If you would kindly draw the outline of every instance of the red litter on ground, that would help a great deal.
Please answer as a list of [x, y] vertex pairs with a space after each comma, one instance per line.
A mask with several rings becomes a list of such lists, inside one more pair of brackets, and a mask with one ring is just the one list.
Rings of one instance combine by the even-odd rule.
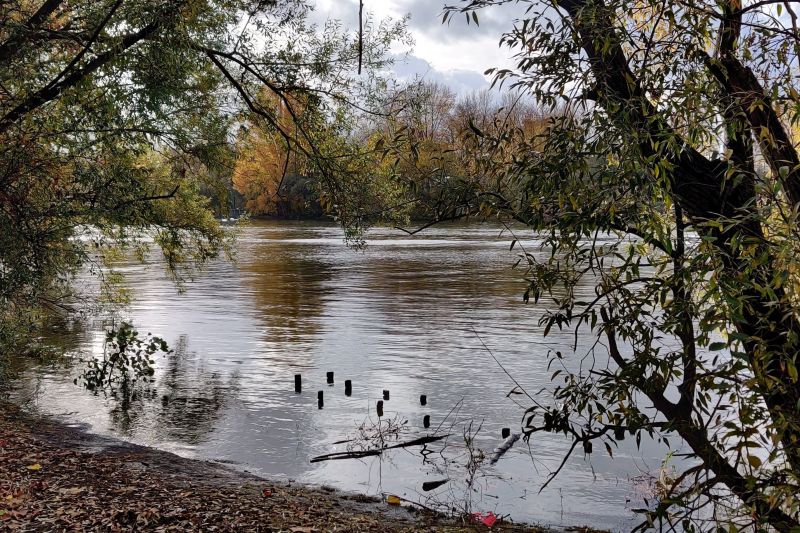
[[473, 520], [477, 523], [481, 523], [490, 528], [495, 524], [498, 518], [495, 514], [491, 512], [483, 513], [478, 512], [472, 513]]

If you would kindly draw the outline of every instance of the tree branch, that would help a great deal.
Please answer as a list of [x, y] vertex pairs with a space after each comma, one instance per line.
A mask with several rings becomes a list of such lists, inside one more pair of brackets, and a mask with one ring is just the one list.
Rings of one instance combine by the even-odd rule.
[[[23, 27], [29, 32], [31, 32], [49, 18], [52, 13], [65, 1], [63, 0], [46, 0], [40, 7], [28, 20]], [[24, 34], [11, 37], [0, 45], [0, 65], [7, 63], [18, 50], [20, 45], [30, 38], [30, 33]]]
[[[51, 83], [27, 97], [0, 119], [0, 133], [4, 133], [15, 123], [27, 114], [45, 104], [55, 99], [63, 92], [75, 86], [106, 65], [110, 63], [132, 47], [155, 34], [163, 25], [163, 21], [159, 18], [137, 31], [125, 36], [103, 53], [96, 56], [82, 67], [65, 76], [55, 83]], [[182, 0], [173, 7], [178, 7]], [[161, 15], [171, 14], [168, 12]], [[75, 65], [71, 63], [70, 68]], [[64, 72], [58, 76], [63, 76]]]

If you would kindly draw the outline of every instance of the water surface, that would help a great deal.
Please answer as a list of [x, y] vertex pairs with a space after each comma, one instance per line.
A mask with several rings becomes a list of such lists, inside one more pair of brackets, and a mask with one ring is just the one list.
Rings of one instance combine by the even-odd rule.
[[[20, 393], [40, 410], [91, 426], [91, 430], [190, 456], [235, 462], [256, 473], [373, 494], [392, 493], [431, 505], [465, 506], [468, 499], [473, 509], [556, 526], [583, 525], [627, 531], [638, 522], [630, 509], [641, 506], [644, 490], [634, 478], [657, 471], [667, 450], [647, 442], [639, 451], [629, 438], [610, 459], [604, 451], [575, 455], [548, 489], [538, 492], [548, 473], [557, 466], [570, 444], [561, 436], [536, 434], [529, 444], [519, 443], [493, 467], [485, 463], [476, 473], [472, 491], [465, 493], [467, 453], [463, 436], [471, 421], [475, 448], [489, 455], [500, 440], [501, 427], [519, 428], [526, 402], [507, 394], [515, 385], [484, 348], [481, 339], [527, 391], [534, 393], [548, 385], [547, 352], [552, 349], [571, 354], [572, 332], [542, 338], [538, 321], [544, 305], [523, 304], [523, 273], [512, 269], [519, 251], [509, 251], [510, 235], [491, 225], [438, 226], [412, 237], [393, 229], [371, 231], [365, 251], [355, 251], [344, 244], [341, 230], [332, 224], [255, 221], [242, 231], [236, 263], [217, 261], [179, 293], [157, 262], [127, 264], [124, 269], [135, 298], [125, 315], [141, 331], [163, 336], [176, 351], [159, 359], [153, 392], [139, 395], [125, 410], [116, 399], [93, 395], [71, 383], [80, 368], [39, 368], [29, 374]], [[406, 423], [403, 434], [410, 438], [426, 434], [421, 419], [430, 414], [433, 427], [453, 435], [424, 461], [417, 449], [396, 451], [381, 458], [310, 463], [313, 456], [347, 449], [348, 443], [333, 444], [354, 435], [358, 427], [376, 424], [375, 405], [385, 388], [391, 391], [384, 418]], [[75, 354], [102, 354], [104, 331], [100, 324], [72, 334]], [[453, 481], [430, 493], [422, 492], [422, 482], [449, 477]], [[303, 374], [304, 392], [293, 393], [293, 374]], [[343, 380], [353, 380], [353, 396], [343, 395]], [[317, 409], [317, 390], [325, 391], [325, 409]], [[327, 371], [335, 371], [335, 385], [324, 383]], [[529, 251], [535, 251], [535, 239], [524, 240]], [[428, 406], [419, 405], [420, 394], [428, 395]], [[581, 288], [593, 296], [592, 285]]]

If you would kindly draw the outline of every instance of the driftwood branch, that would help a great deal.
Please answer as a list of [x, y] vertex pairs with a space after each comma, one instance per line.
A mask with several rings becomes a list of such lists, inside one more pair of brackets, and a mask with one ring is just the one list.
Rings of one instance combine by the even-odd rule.
[[392, 445], [373, 449], [342, 452], [336, 452], [315, 457], [310, 460], [311, 463], [319, 462], [328, 460], [349, 459], [381, 455], [385, 450], [404, 448], [432, 443], [447, 438], [450, 434], [434, 435], [426, 436]]

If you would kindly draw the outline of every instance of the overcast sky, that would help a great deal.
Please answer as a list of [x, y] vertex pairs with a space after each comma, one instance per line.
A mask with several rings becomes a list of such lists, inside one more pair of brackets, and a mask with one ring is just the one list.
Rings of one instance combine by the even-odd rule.
[[[455, 17], [448, 25], [441, 24], [444, 0], [364, 0], [365, 11], [371, 11], [378, 20], [386, 17], [399, 18], [410, 13], [409, 29], [415, 43], [405, 63], [396, 65], [395, 70], [399, 79], [406, 79], [418, 75], [430, 80], [444, 82], [457, 92], [462, 93], [489, 87], [489, 81], [482, 73], [490, 67], [510, 67], [508, 49], [498, 47], [498, 42], [503, 32], [512, 28], [512, 22], [520, 8], [516, 6], [493, 8], [479, 14], [480, 26], [467, 25], [464, 16]], [[341, 19], [349, 27], [358, 27], [358, 0], [316, 0], [314, 19], [322, 23], [327, 18]]]

